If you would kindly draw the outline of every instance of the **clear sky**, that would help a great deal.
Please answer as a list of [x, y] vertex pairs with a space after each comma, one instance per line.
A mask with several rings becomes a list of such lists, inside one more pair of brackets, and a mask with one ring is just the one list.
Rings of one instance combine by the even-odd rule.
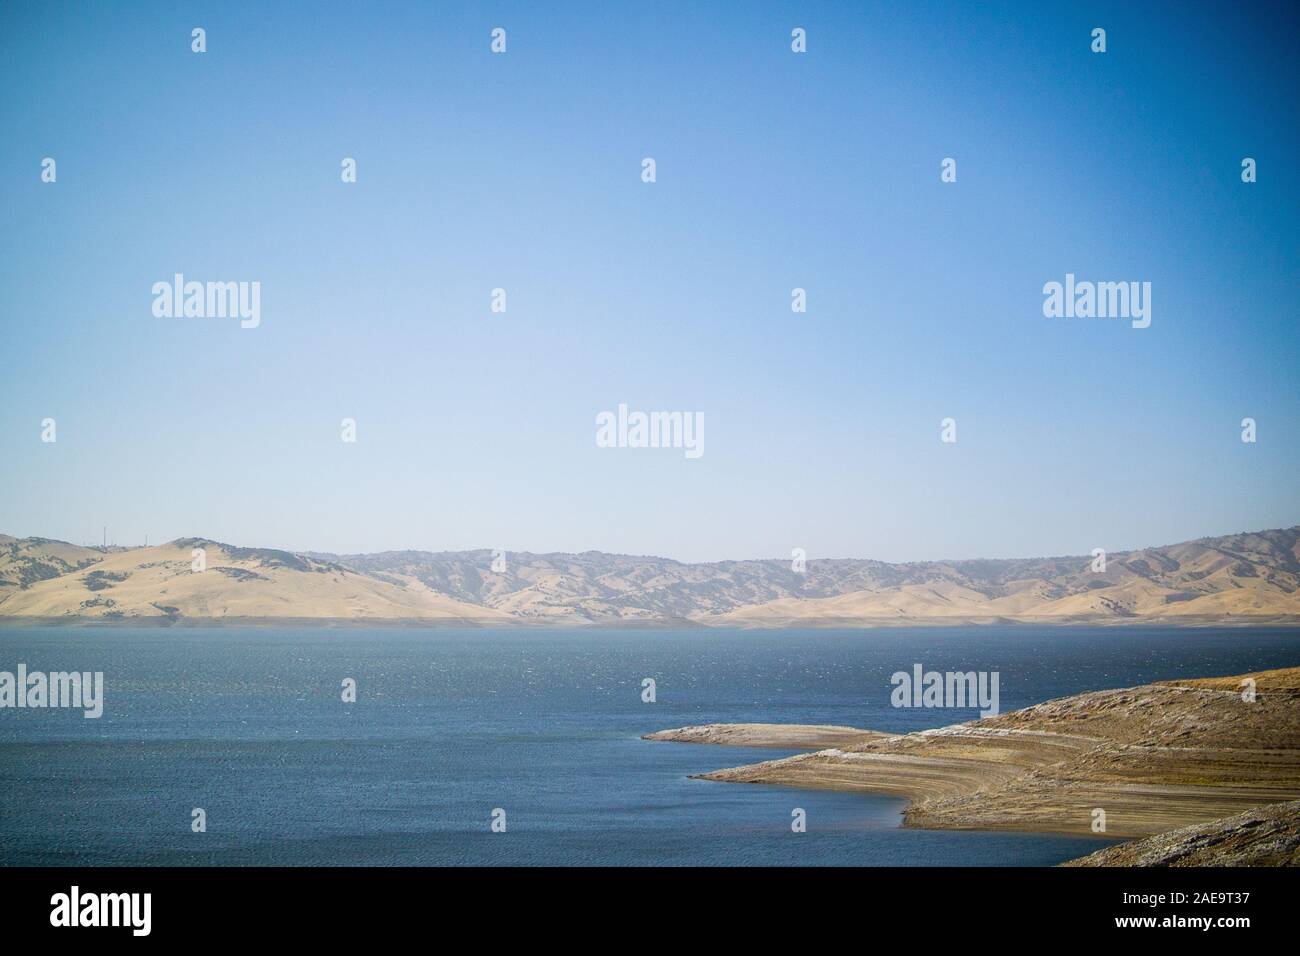
[[[606, 550], [698, 560], [807, 555], [897, 560], [1087, 553], [1300, 523], [1300, 379], [1296, 4], [949, 4], [903, 3], [0, 4], [0, 532], [86, 541], [108, 534], [123, 545], [196, 534], [240, 544], [336, 551], [419, 549]], [[1042, 286], [1070, 272], [1082, 279], [1152, 283], [1152, 322], [1044, 318]], [[180, 271], [189, 279], [261, 282], [261, 323], [153, 316], [151, 285]], [[624, 402], [634, 409], [702, 412], [705, 452], [596, 447], [595, 416]], [[507, 53], [489, 51], [491, 28], [507, 29]], [[1258, 183], [1241, 182], [1242, 157], [1258, 160]], [[340, 182], [342, 158], [357, 159], [358, 182]], [[957, 419], [957, 443], [940, 442], [942, 418]], [[806, 28], [808, 53], [790, 51], [792, 28]], [[807, 313], [791, 312], [791, 288], [807, 289]], [[190, 52], [193, 27], [207, 29], [207, 53]], [[1257, 419], [1258, 442], [1242, 443], [1240, 420]], [[957, 182], [939, 181], [943, 158], [957, 159]], [[342, 418], [357, 419], [357, 442], [340, 441]], [[56, 158], [57, 182], [41, 183], [42, 158]], [[495, 287], [507, 289], [507, 312], [489, 311]], [[641, 182], [642, 158], [656, 159], [657, 182]], [[1089, 50], [1096, 26], [1107, 29], [1107, 52]], [[57, 420], [56, 443], [40, 441], [44, 418]]]

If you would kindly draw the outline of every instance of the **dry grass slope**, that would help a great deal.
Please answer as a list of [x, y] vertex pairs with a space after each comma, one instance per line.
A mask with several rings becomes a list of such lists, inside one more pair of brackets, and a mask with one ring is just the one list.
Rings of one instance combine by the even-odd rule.
[[[153, 573], [159, 564], [188, 567], [183, 541], [148, 549], [84, 548], [43, 539], [0, 537], [0, 622], [33, 615], [113, 621], [153, 616], [226, 620], [307, 619], [418, 621], [471, 619], [495, 622], [563, 626], [701, 626], [752, 627], [870, 626], [1017, 622], [1031, 624], [1300, 624], [1300, 527], [1221, 537], [1109, 555], [1105, 572], [1093, 572], [1091, 556], [892, 564], [867, 560], [810, 560], [804, 573], [794, 573], [788, 561], [763, 560], [689, 564], [658, 558], [587, 552], [579, 554], [509, 553], [504, 571], [492, 571], [493, 552], [396, 552], [343, 556], [242, 548], [208, 542], [236, 588], [220, 587], [212, 577], [182, 585], [176, 573]], [[78, 583], [91, 563], [104, 572], [85, 589]]]
[[[0, 598], [0, 615], [20, 619], [126, 621], [159, 620], [190, 620], [343, 619], [369, 621], [499, 622], [510, 618], [501, 611], [462, 603], [432, 590], [418, 581], [397, 579], [385, 581], [332, 564], [287, 552], [262, 549], [245, 549], [198, 539], [183, 539], [163, 545], [99, 555], [96, 564], [17, 589]], [[206, 551], [206, 568], [200, 574], [193, 571], [190, 558], [195, 547]]]

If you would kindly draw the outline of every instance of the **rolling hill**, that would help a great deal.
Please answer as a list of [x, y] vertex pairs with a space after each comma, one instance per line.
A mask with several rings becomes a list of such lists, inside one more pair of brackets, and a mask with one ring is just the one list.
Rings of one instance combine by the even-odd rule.
[[[104, 622], [154, 619], [159, 622], [299, 619], [303, 620], [416, 621], [448, 623], [509, 622], [508, 614], [489, 608], [465, 604], [418, 583], [391, 576], [384, 580], [334, 564], [283, 551], [241, 548], [201, 539], [179, 539], [161, 546], [95, 554], [96, 560], [84, 557], [59, 574], [0, 591], [0, 618], [60, 620], [71, 618]], [[195, 549], [203, 549], [206, 568], [197, 573], [191, 564]]]
[[[1043, 624], [1300, 624], [1300, 526], [1109, 554], [1104, 571], [1094, 571], [1092, 556], [904, 563], [851, 559], [809, 560], [802, 574], [783, 559], [688, 564], [667, 559], [601, 553], [506, 553], [504, 569], [494, 571], [492, 551], [444, 552], [406, 551], [345, 555], [241, 547], [193, 537], [150, 548], [86, 548], [46, 539], [0, 536], [0, 620], [111, 621], [154, 619], [161, 623], [303, 619], [332, 621], [627, 626], [866, 626], [1013, 622]], [[200, 546], [207, 551], [206, 571], [191, 571], [191, 552]]]

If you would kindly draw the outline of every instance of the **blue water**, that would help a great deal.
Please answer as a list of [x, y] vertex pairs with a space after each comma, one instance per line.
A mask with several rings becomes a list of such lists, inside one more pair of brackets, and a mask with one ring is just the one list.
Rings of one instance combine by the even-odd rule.
[[[789, 753], [642, 741], [642, 733], [691, 723], [748, 721], [839, 724], [905, 732], [974, 718], [975, 711], [891, 708], [889, 675], [921, 662], [927, 669], [999, 671], [1003, 711], [1066, 694], [1177, 677], [1221, 675], [1300, 664], [1300, 630], [1250, 630], [962, 628], [861, 631], [556, 631], [293, 629], [113, 629], [0, 629], [0, 669], [104, 671], [106, 705], [101, 720], [85, 720], [79, 711], [0, 709], [0, 862], [7, 864], [294, 864], [933, 865], [1049, 865], [1101, 847], [1101, 840], [1022, 834], [900, 830], [901, 799], [689, 780], [688, 775]], [[358, 681], [358, 702], [343, 704], [340, 683], [347, 676]], [[207, 810], [207, 833], [190, 832], [193, 807]], [[791, 833], [791, 810], [807, 811], [807, 833]], [[493, 808], [506, 810], [506, 833], [489, 831]], [[657, 703], [641, 702], [644, 677], [657, 682]]]

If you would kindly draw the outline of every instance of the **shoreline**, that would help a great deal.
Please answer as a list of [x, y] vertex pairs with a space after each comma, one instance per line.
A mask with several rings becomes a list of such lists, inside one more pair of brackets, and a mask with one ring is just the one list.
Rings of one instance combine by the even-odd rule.
[[[747, 723], [743, 724], [714, 724], [685, 727], [642, 735], [643, 740], [664, 741], [725, 746], [735, 746], [762, 749], [790, 749], [821, 750], [871, 739], [884, 738], [892, 735], [838, 725], [799, 725]], [[701, 778], [706, 775], [694, 775], [693, 778]]]
[[[807, 753], [695, 775], [696, 779], [883, 794], [907, 799], [901, 826], [922, 829], [992, 830], [1135, 839], [1211, 822], [1265, 806], [1300, 799], [1300, 667], [1231, 677], [1160, 682], [1136, 687], [1083, 693], [968, 723], [903, 734], [836, 727], [836, 744], [818, 747], [826, 728], [779, 724], [769, 746], [807, 746]], [[715, 744], [743, 738], [747, 747], [764, 746], [765, 724], [716, 724], [659, 731], [642, 739]], [[1235, 688], [1246, 677], [1257, 681], [1258, 699], [1247, 703]], [[1105, 830], [1093, 829], [1100, 810]]]
[[357, 617], [199, 617], [156, 615], [114, 618], [74, 615], [51, 617], [0, 615], [0, 630], [21, 628], [110, 629], [133, 627], [166, 629], [209, 628], [323, 627], [344, 629], [358, 627], [420, 628], [464, 627], [533, 630], [556, 629], [650, 631], [677, 631], [693, 629], [724, 631], [830, 630], [861, 631], [924, 628], [1000, 627], [1051, 630], [1068, 630], [1076, 628], [1103, 628], [1119, 630], [1161, 629], [1166, 630], [1219, 628], [1237, 630], [1268, 628], [1300, 630], [1300, 617], [1245, 617], [1227, 621], [1220, 619], [1082, 619], [1048, 620], [1013, 618], [941, 618], [836, 620], [830, 619], [754, 624], [686, 619], [660, 619], [633, 621], [621, 619], [557, 619], [450, 617], [373, 618]]

